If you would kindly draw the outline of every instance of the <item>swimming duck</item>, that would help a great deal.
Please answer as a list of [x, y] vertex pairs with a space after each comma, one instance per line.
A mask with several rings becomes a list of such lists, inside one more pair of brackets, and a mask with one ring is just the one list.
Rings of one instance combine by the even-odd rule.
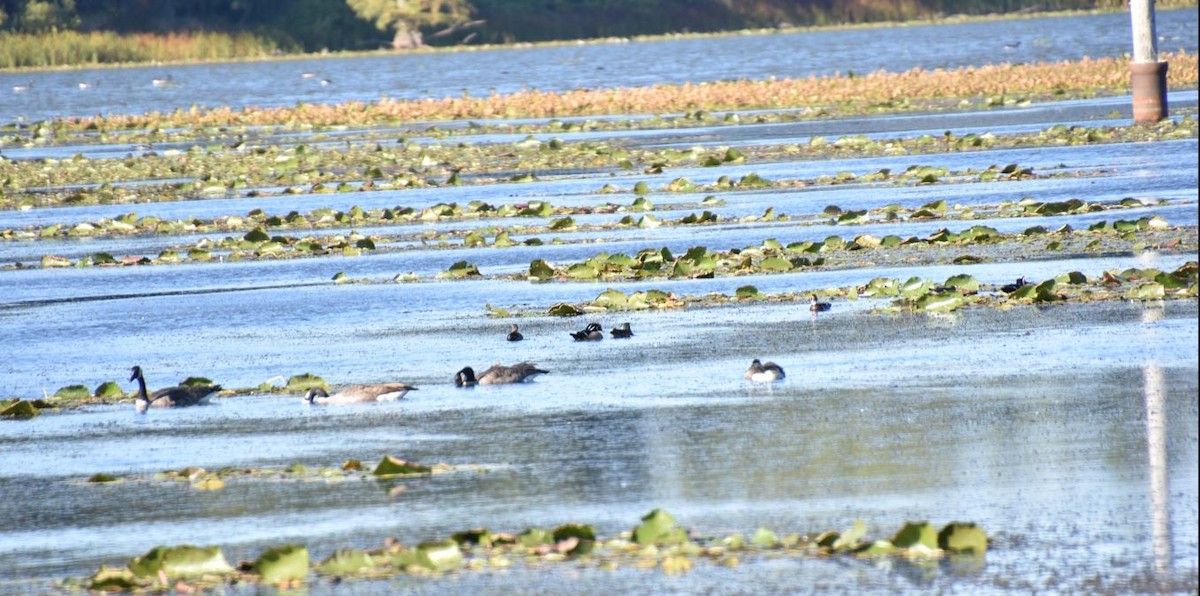
[[507, 341], [519, 341], [523, 340], [523, 335], [519, 331], [518, 325], [514, 323], [510, 326], [510, 331], [507, 336]]
[[827, 311], [831, 309], [831, 304], [827, 302], [819, 302], [816, 294], [812, 294], [811, 300], [810, 311], [815, 312], [822, 312]]
[[630, 322], [623, 322], [620, 326], [613, 328], [610, 332], [613, 338], [629, 338], [633, 336], [633, 333], [630, 327]]
[[169, 75], [164, 75], [166, 76], [156, 77], [151, 80], [152, 86], [161, 88], [168, 87], [173, 85], [173, 78]]
[[760, 383], [769, 383], [785, 378], [785, 374], [782, 368], [778, 365], [770, 361], [763, 363], [758, 359], [754, 359], [749, 368], [744, 375], [745, 379]]
[[214, 394], [222, 389], [221, 385], [191, 386], [178, 386], [159, 389], [148, 395], [142, 370], [139, 365], [131, 368], [130, 382], [136, 380], [138, 384], [138, 392], [135, 404], [139, 413], [145, 413], [149, 407], [180, 407], [196, 405], [204, 403]]
[[304, 400], [308, 405], [329, 405], [391, 401], [399, 400], [409, 392], [418, 388], [401, 382], [369, 385], [350, 385], [343, 387], [332, 395], [328, 394], [323, 388], [312, 388], [307, 391]]
[[591, 323], [586, 326], [584, 330], [576, 332], [571, 332], [571, 336], [577, 341], [595, 341], [602, 340], [604, 336], [602, 327], [597, 323]]
[[527, 362], [522, 362], [509, 366], [504, 366], [500, 364], [493, 365], [477, 376], [471, 367], [465, 367], [457, 373], [454, 378], [455, 385], [461, 387], [465, 386], [518, 383], [530, 380], [541, 374], [545, 374], [550, 371], [538, 368], [534, 364]]
[[1014, 283], [1005, 285], [1000, 288], [1001, 291], [1007, 294], [1014, 292], [1022, 287], [1030, 284], [1023, 275], [1017, 279]]
[[12, 91], [15, 93], [23, 93], [33, 89], [33, 85], [30, 81], [30, 83], [21, 84], [17, 84], [12, 86]]

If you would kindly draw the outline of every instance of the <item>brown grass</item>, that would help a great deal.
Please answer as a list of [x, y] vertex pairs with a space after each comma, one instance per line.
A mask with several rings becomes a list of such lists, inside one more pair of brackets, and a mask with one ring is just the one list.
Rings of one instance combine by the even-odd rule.
[[[918, 68], [899, 73], [878, 72], [863, 76], [835, 76], [753, 81], [735, 81], [555, 92], [525, 91], [507, 95], [411, 100], [382, 99], [376, 102], [351, 102], [333, 105], [302, 105], [293, 107], [191, 110], [115, 117], [73, 119], [59, 124], [82, 127], [94, 124], [101, 129], [161, 126], [314, 125], [364, 125], [423, 120], [654, 114], [699, 110], [780, 109], [816, 108], [833, 113], [853, 113], [916, 102], [944, 102], [975, 101], [1000, 95], [1015, 97], [1085, 97], [1129, 92], [1130, 84], [1128, 61], [1116, 58], [1086, 59], [1074, 62], [996, 65], [929, 71]], [[1196, 54], [1163, 54], [1162, 59], [1169, 62], [1168, 84], [1171, 89], [1196, 88], [1199, 78]]]

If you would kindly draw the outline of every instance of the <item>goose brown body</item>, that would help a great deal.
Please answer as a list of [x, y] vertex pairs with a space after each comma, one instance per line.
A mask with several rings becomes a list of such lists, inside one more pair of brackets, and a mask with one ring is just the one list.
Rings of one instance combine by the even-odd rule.
[[492, 366], [477, 375], [471, 367], [465, 367], [456, 374], [454, 380], [456, 386], [464, 386], [519, 383], [531, 380], [538, 375], [550, 372], [539, 368], [528, 362], [521, 362], [510, 366], [498, 364]]
[[305, 403], [319, 405], [329, 405], [394, 401], [401, 399], [410, 391], [418, 389], [401, 382], [396, 383], [347, 385], [341, 388], [331, 395], [321, 388], [315, 388], [309, 389], [305, 396]]
[[207, 402], [210, 397], [222, 389], [221, 385], [202, 385], [169, 387], [157, 390], [148, 394], [143, 373], [140, 366], [133, 366], [129, 380], [138, 382], [138, 392], [136, 400], [136, 406], [139, 412], [144, 412], [151, 407], [181, 407], [197, 405]]

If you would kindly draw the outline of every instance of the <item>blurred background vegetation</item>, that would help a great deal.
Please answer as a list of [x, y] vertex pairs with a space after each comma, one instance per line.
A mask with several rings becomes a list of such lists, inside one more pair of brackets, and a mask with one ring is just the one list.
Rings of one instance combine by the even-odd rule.
[[[1128, 5], [1122, 0], [286, 0], [0, 0], [0, 68], [43, 67], [155, 61], [232, 59], [282, 54], [456, 45], [502, 44], [648, 35], [921, 20], [958, 15], [1006, 14], [1076, 10], [1123, 10]], [[1195, 5], [1197, 0], [1158, 0], [1159, 9]]]

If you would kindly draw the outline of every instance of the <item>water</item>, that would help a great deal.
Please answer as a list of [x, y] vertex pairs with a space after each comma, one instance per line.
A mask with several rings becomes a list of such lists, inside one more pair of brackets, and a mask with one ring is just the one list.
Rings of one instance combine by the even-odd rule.
[[[37, 397], [67, 384], [127, 383], [129, 366], [141, 364], [153, 388], [200, 374], [228, 387], [252, 387], [309, 371], [336, 385], [404, 380], [420, 388], [398, 403], [309, 408], [298, 397], [252, 393], [201, 407], [136, 414], [131, 403], [93, 406], [0, 425], [0, 593], [47, 593], [57, 579], [86, 576], [102, 564], [119, 565], [157, 545], [216, 544], [232, 562], [287, 542], [304, 543], [316, 561], [343, 547], [376, 548], [389, 536], [411, 544], [479, 526], [501, 533], [573, 522], [594, 524], [600, 536], [613, 537], [659, 506], [701, 536], [750, 535], [759, 527], [811, 535], [864, 520], [872, 538], [887, 538], [908, 520], [976, 521], [993, 539], [986, 560], [922, 568], [895, 561], [746, 556], [736, 569], [700, 561], [686, 574], [570, 563], [334, 584], [315, 579], [311, 591], [442, 593], [454, 591], [709, 593], [714, 592], [1195, 593], [1198, 551], [1197, 303], [1194, 299], [975, 309], [935, 315], [870, 315], [882, 301], [836, 299], [831, 311], [814, 317], [804, 304], [761, 304], [519, 320], [526, 341], [504, 341], [510, 320], [487, 318], [484, 305], [530, 309], [590, 300], [607, 288], [726, 294], [747, 283], [767, 292], [817, 291], [863, 284], [875, 277], [943, 279], [965, 272], [986, 283], [1147, 267], [1169, 270], [1196, 259], [1196, 253], [1146, 250], [1002, 257], [978, 264], [873, 262], [837, 269], [691, 280], [536, 283], [494, 277], [524, 271], [534, 257], [569, 263], [595, 254], [667, 246], [677, 252], [699, 244], [715, 249], [863, 234], [916, 236], [983, 223], [1005, 232], [1157, 215], [1178, 226], [1197, 222], [1196, 141], [1014, 149], [899, 157], [776, 162], [676, 170], [660, 176], [602, 172], [539, 176], [535, 183], [260, 199], [236, 197], [131, 206], [89, 206], [0, 213], [0, 228], [92, 221], [132, 211], [174, 218], [310, 208], [543, 199], [560, 206], [633, 201], [632, 193], [600, 194], [603, 183], [661, 185], [677, 175], [708, 183], [721, 174], [810, 179], [847, 170], [860, 175], [917, 164], [960, 170], [1014, 162], [1057, 177], [1008, 182], [908, 186], [860, 184], [722, 193], [721, 223], [708, 226], [585, 230], [536, 235], [564, 241], [537, 247], [436, 250], [408, 239], [423, 231], [454, 232], [491, 224], [532, 225], [546, 220], [447, 222], [371, 229], [398, 239], [367, 256], [140, 267], [0, 270], [0, 396]], [[998, 110], [685, 130], [609, 139], [633, 145], [769, 143], [864, 132], [909, 136], [952, 128], [966, 132], [1129, 120], [1129, 97]], [[1156, 198], [1162, 205], [1061, 217], [834, 225], [817, 216], [828, 203], [851, 209], [934, 201], [986, 207], [1027, 196], [1044, 201]], [[566, 56], [673, 45], [672, 74], [688, 80], [756, 75], [778, 54], [760, 50], [741, 74], [719, 70], [728, 43], [770, 44], [806, 36], [775, 36], [495, 51], [542, 86], [579, 84], [554, 75]], [[371, 465], [385, 454], [462, 469], [428, 478], [394, 481], [232, 477], [223, 490], [203, 492], [150, 477], [158, 471], [183, 469], [337, 467], [350, 458]], [[1021, 39], [1020, 51], [1075, 51], [1049, 32], [1061, 29], [1079, 44], [1108, 36], [1110, 15], [938, 28], [929, 44], [960, 39], [943, 66], [989, 62], [988, 40]], [[0, 242], [0, 262], [34, 261], [42, 254], [151, 254], [200, 239], [194, 235]], [[527, 385], [457, 389], [450, 382], [456, 369], [529, 359], [552, 371]], [[386, 60], [371, 58], [171, 68], [195, 99], [238, 77], [191, 78], [192, 68], [299, 70]], [[915, 60], [898, 52], [863, 50], [855, 32], [828, 33], [829, 61], [863, 72], [874, 68], [863, 56]], [[634, 338], [575, 344], [568, 335], [592, 319], [610, 328], [629, 320]], [[772, 387], [749, 385], [741, 376], [753, 357], [779, 362], [789, 377]], [[446, 72], [445, 59], [485, 62], [492, 53], [405, 56], [410, 72]], [[460, 258], [478, 264], [486, 280], [438, 282], [431, 277]], [[653, 76], [662, 61], [646, 60], [643, 72], [607, 67], [610, 84]], [[102, 107], [103, 111], [169, 107], [171, 99], [140, 97]], [[248, 103], [293, 102], [294, 97], [234, 89], [224, 93]], [[1182, 14], [1195, 46], [1195, 11], [1160, 12], [1160, 35]], [[798, 216], [794, 222], [742, 223], [769, 207]], [[40, 104], [47, 114], [80, 110], [66, 94]], [[696, 203], [700, 195], [651, 193], [655, 204]], [[103, 76], [136, 81], [159, 69], [116, 69]], [[381, 283], [337, 285], [329, 280], [338, 270]], [[109, 486], [84, 482], [100, 471], [132, 478]], [[1172, 94], [1172, 108], [1195, 110], [1196, 93]], [[576, 217], [581, 224], [612, 223], [621, 213]], [[382, 283], [408, 270], [423, 276], [418, 283]], [[885, 44], [926, 28], [887, 29]], [[574, 76], [597, 76], [575, 62]]]

